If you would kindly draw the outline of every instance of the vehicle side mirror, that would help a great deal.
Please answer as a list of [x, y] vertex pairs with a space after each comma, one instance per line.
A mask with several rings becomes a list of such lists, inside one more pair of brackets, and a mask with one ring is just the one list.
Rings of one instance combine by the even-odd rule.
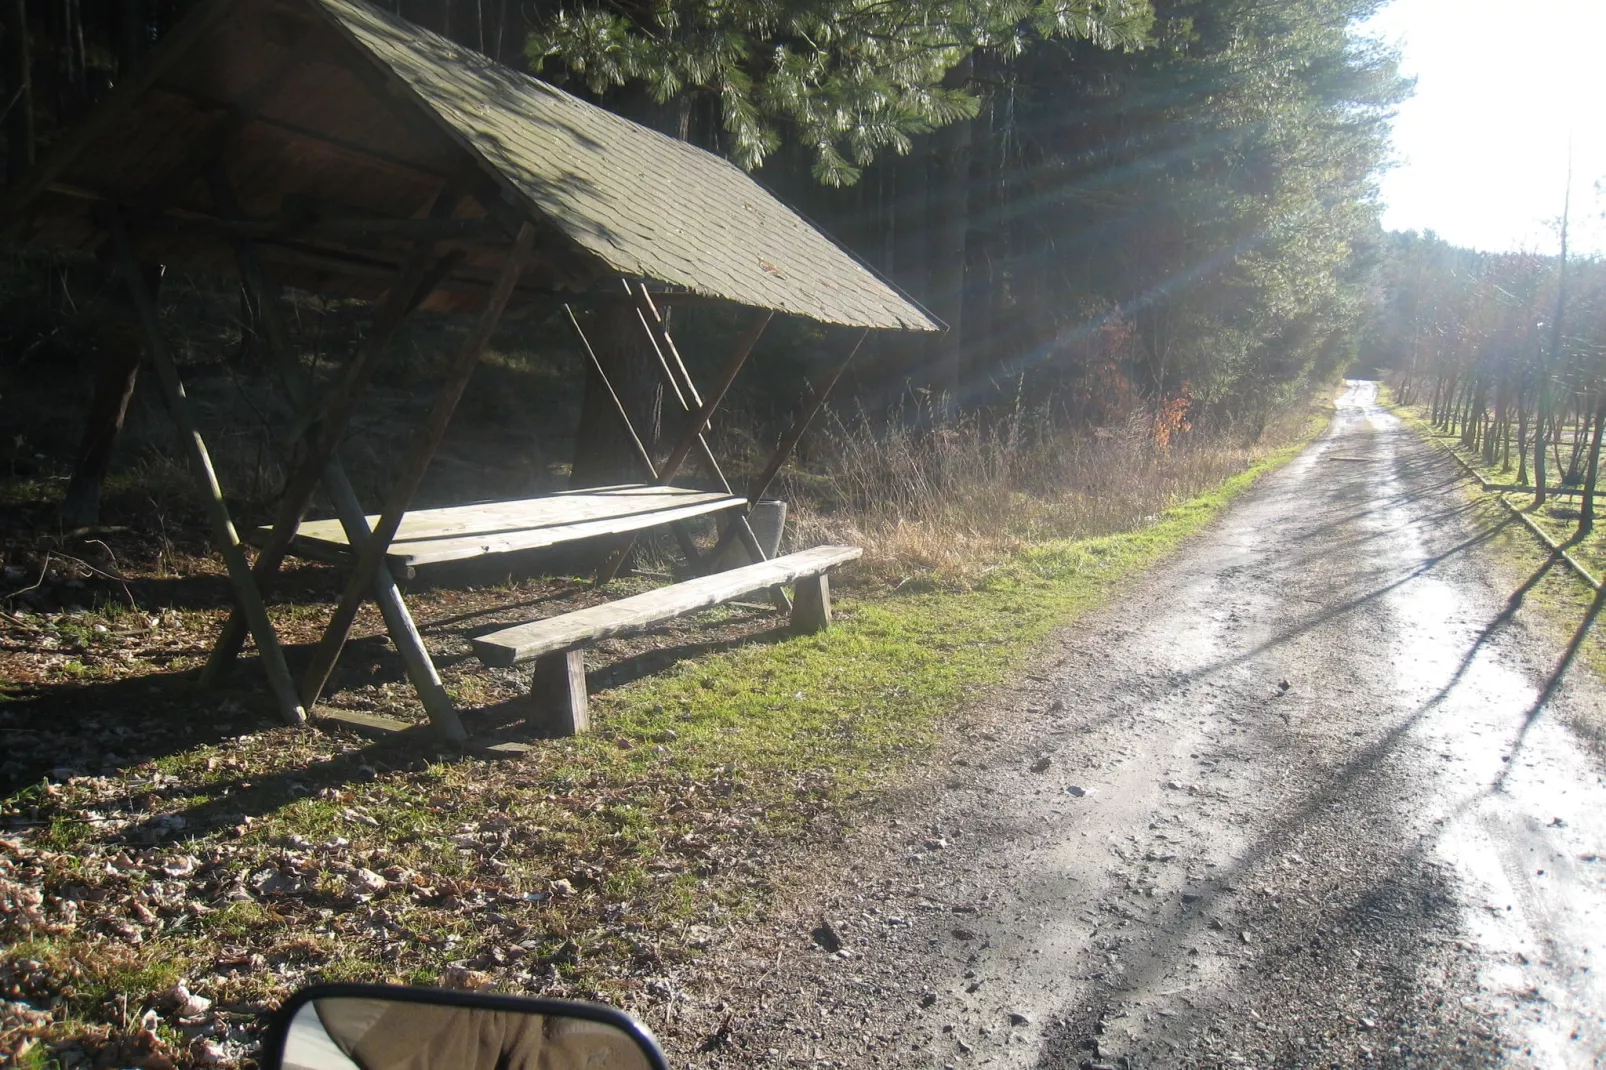
[[262, 1070], [669, 1070], [664, 1055], [648, 1031], [627, 1014], [608, 1006], [574, 1001], [504, 996], [462, 991], [359, 984], [311, 986], [294, 994], [277, 1012], [264, 1046]]

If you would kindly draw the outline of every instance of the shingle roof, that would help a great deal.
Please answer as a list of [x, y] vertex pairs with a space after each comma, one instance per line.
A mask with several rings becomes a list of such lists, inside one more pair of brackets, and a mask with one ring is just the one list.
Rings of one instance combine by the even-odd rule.
[[644, 277], [701, 294], [834, 323], [865, 327], [937, 330], [938, 325], [732, 164], [704, 150], [632, 122], [358, 0], [313, 0], [357, 46], [400, 79], [464, 146], [484, 159], [532, 208], [621, 275]]

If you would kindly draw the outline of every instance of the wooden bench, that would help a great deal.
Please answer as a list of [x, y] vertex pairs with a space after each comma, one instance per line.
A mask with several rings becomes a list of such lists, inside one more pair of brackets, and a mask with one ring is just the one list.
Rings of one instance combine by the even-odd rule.
[[831, 620], [828, 571], [862, 556], [860, 547], [820, 546], [568, 613], [507, 628], [471, 639], [474, 653], [485, 666], [506, 668], [534, 661], [535, 673], [530, 696], [530, 723], [547, 733], [569, 735], [589, 729], [588, 703], [583, 648], [605, 638], [637, 632], [666, 621], [783, 584], [796, 584], [791, 626], [804, 633], [825, 630]]

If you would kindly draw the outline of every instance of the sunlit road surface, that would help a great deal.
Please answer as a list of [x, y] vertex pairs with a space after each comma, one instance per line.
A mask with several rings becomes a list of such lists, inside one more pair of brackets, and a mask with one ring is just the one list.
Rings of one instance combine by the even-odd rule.
[[[1106, 1051], [1163, 1066], [1169, 1058], [1289, 1065], [1363, 1061], [1596, 1067], [1606, 1061], [1606, 790], [1600, 764], [1566, 723], [1568, 714], [1605, 711], [1601, 689], [1578, 668], [1540, 705], [1561, 653], [1555, 640], [1531, 635], [1508, 601], [1522, 580], [1492, 566], [1454, 467], [1378, 403], [1375, 383], [1349, 383], [1328, 435], [1241, 503], [1164, 577], [1161, 586], [1107, 624], [1130, 635], [1072, 642], [1063, 696], [1131, 718], [1103, 735], [1129, 757], [1085, 776], [1102, 805], [1068, 818], [1059, 848], [1044, 845], [1039, 865], [1103, 882], [1125, 867], [1128, 882], [1152, 881], [1156, 917], [1121, 927], [1148, 934], [1121, 944], [1094, 1022], [1082, 1027]], [[1099, 936], [1078, 918], [1059, 927], [1083, 974]], [[1086, 1058], [1077, 1029], [1036, 1053], [1048, 1065], [1074, 1065]], [[1052, 983], [1042, 988], [1044, 1013], [1066, 1013]], [[1103, 840], [1113, 853], [1088, 866], [1087, 845]]]
[[[1016, 1067], [1393, 1066], [1593, 1067], [1606, 1064], [1606, 791], [1601, 764], [1570, 726], [1606, 712], [1601, 686], [1579, 662], [1541, 704], [1567, 636], [1510, 605], [1527, 577], [1490, 551], [1497, 517], [1476, 509], [1449, 457], [1378, 406], [1373, 383], [1350, 383], [1329, 431], [1291, 464], [1264, 480], [1119, 603], [1075, 623], [1035, 680], [997, 698], [1014, 738], [983, 737], [899, 827], [857, 832], [855, 885], [826, 903], [850, 937], [851, 962], [778, 956], [754, 991], [787, 993], [783, 1010], [754, 1010], [745, 1031], [773, 1065]], [[808, 902], [789, 925], [806, 933], [822, 905]]]

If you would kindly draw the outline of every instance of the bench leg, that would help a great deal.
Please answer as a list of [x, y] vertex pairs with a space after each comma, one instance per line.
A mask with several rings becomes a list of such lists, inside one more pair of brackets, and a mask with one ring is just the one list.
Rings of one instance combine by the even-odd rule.
[[795, 586], [791, 623], [793, 630], [802, 633], [813, 633], [826, 630], [830, 626], [831, 616], [829, 580], [826, 572], [816, 576], [799, 578]]
[[529, 713], [526, 720], [529, 727], [549, 736], [570, 736], [589, 731], [589, 713], [583, 650], [574, 650], [539, 657], [535, 662], [535, 671], [529, 699]]

